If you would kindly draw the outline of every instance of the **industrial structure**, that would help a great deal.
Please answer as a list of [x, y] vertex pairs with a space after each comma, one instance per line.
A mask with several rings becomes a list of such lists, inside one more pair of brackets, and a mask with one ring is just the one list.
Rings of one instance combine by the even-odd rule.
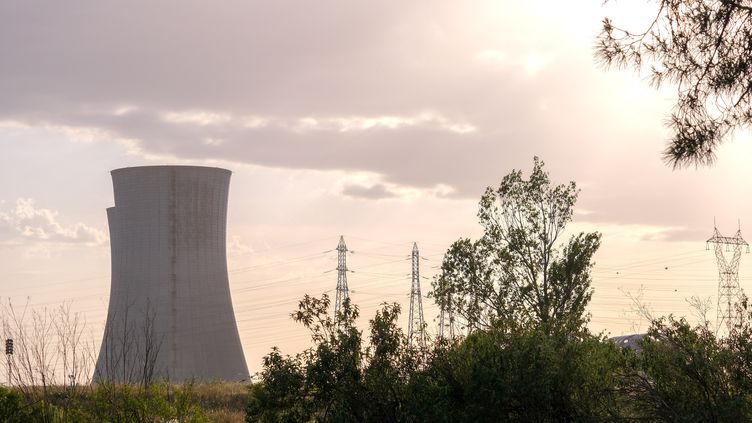
[[346, 262], [346, 258], [348, 250], [345, 242], [343, 236], [340, 236], [340, 240], [336, 249], [338, 253], [338, 264], [336, 269], [338, 273], [338, 277], [336, 289], [335, 314], [335, 319], [338, 320], [344, 304], [349, 298], [349, 291], [347, 281], [347, 274], [348, 270]]
[[[741, 311], [738, 306], [743, 296], [743, 292], [739, 283], [739, 265], [743, 247], [747, 247], [745, 252], [749, 253], [749, 244], [743, 239], [739, 228], [734, 237], [723, 237], [715, 226], [713, 236], [706, 243], [707, 249], [713, 243], [719, 272], [717, 307], [717, 328], [721, 328], [725, 324], [729, 331], [741, 321]], [[724, 250], [733, 249], [730, 263], [725, 259]]]
[[228, 195], [231, 172], [225, 169], [193, 166], [147, 166], [117, 169], [111, 172], [113, 182], [115, 206], [107, 209], [111, 250], [111, 288], [106, 327], [95, 370], [94, 380], [137, 383], [166, 378], [175, 382], [191, 380], [217, 380], [238, 381], [248, 379], [249, 375], [238, 332], [229, 289], [226, 256], [226, 222]]
[[622, 349], [629, 349], [638, 352], [642, 352], [642, 342], [648, 334], [642, 333], [637, 334], [632, 334], [612, 337], [608, 339], [615, 343], [618, 348]]
[[414, 243], [411, 255], [412, 266], [411, 279], [410, 307], [409, 311], [408, 330], [408, 343], [410, 347], [414, 346], [425, 347], [425, 326], [422, 303], [422, 297], [420, 287], [420, 277], [419, 266], [420, 256], [417, 243]]

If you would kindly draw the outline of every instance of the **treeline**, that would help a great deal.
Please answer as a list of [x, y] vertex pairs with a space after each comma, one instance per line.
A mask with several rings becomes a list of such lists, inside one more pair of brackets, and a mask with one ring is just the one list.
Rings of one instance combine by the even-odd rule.
[[752, 329], [750, 312], [725, 338], [717, 338], [707, 324], [692, 327], [686, 320], [671, 318], [655, 320], [637, 349], [621, 349], [614, 342], [586, 331], [550, 332], [538, 326], [502, 322], [457, 340], [435, 339], [428, 348], [411, 348], [397, 322], [400, 307], [396, 304], [384, 305], [370, 322], [368, 338], [354, 325], [358, 309], [348, 303], [340, 317], [328, 315], [329, 298], [304, 297], [294, 319], [310, 329], [316, 346], [295, 356], [284, 356], [276, 349], [265, 357], [261, 383], [253, 385], [247, 416], [247, 422], [462, 422], [495, 421], [575, 422], [636, 421], [661, 422], [752, 422]]
[[404, 422], [523, 421], [550, 422], [657, 421], [720, 422], [752, 421], [752, 317], [745, 303], [739, 305], [727, 336], [719, 339], [707, 319], [694, 327], [681, 318], [652, 319], [651, 327], [635, 349], [623, 349], [587, 328], [589, 317], [586, 308], [593, 294], [590, 271], [602, 237], [597, 233], [579, 233], [562, 242], [558, 239], [572, 218], [578, 191], [575, 184], [552, 185], [541, 161], [536, 158], [528, 179], [517, 170], [504, 177], [497, 188], [488, 188], [480, 201], [478, 216], [484, 235], [476, 240], [461, 238], [449, 247], [431, 293], [441, 309], [455, 317], [451, 325], [461, 324], [465, 336], [454, 339], [434, 339], [429, 345], [412, 347], [397, 324], [399, 305], [386, 303], [371, 321], [367, 337], [354, 325], [359, 309], [347, 302], [338, 316], [329, 315], [329, 297], [305, 297], [292, 317], [311, 331], [313, 347], [292, 357], [274, 349], [265, 357], [260, 383], [253, 386], [247, 413], [247, 422]]

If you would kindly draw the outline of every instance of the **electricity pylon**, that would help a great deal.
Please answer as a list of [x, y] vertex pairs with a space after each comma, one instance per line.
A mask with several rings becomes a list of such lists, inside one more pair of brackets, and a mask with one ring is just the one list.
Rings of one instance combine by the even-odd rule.
[[419, 347], [425, 347], [425, 328], [422, 304], [422, 300], [420, 286], [419, 263], [420, 258], [417, 243], [414, 244], [412, 251], [412, 268], [411, 283], [410, 306], [409, 315], [408, 338], [408, 344], [411, 348], [416, 342]]
[[[721, 325], [725, 323], [729, 331], [733, 329], [740, 321], [741, 316], [740, 312], [737, 308], [743, 296], [743, 292], [739, 283], [739, 276], [738, 272], [740, 259], [742, 252], [742, 247], [746, 247], [746, 252], [749, 253], [749, 245], [742, 237], [740, 229], [739, 228], [734, 237], [723, 237], [715, 226], [713, 236], [706, 243], [706, 249], [713, 243], [719, 272], [717, 314], [716, 326], [720, 329]], [[724, 253], [724, 245], [727, 252], [733, 247], [733, 252], [730, 262], [726, 260]]]
[[341, 236], [336, 250], [338, 251], [338, 262], [337, 269], [338, 275], [336, 291], [335, 314], [335, 319], [338, 319], [338, 317], [345, 301], [349, 298], [349, 292], [347, 282], [347, 272], [346, 257], [348, 250], [343, 237]]

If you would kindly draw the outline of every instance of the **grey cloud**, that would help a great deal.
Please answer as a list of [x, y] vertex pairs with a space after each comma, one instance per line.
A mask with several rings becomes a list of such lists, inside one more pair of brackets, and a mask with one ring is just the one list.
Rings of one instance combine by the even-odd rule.
[[[425, 40], [430, 24], [415, 25], [411, 18], [433, 6], [433, 2], [423, 2], [421, 7], [405, 5], [397, 2], [346, 4], [330, 1], [307, 5], [296, 2], [229, 2], [219, 5], [195, 1], [181, 2], [179, 6], [157, 6], [151, 2], [127, 2], [106, 4], [84, 1], [48, 5], [17, 1], [0, 4], [0, 54], [4, 71], [0, 86], [5, 94], [28, 93], [25, 97], [13, 96], [17, 106], [43, 102], [54, 106], [56, 102], [94, 108], [105, 105], [143, 105], [169, 109], [197, 106], [214, 110], [236, 109], [279, 115], [301, 115], [315, 110], [325, 114], [337, 114], [344, 110], [358, 114], [377, 114], [386, 107], [397, 113], [414, 106], [411, 100], [418, 91], [431, 92], [436, 81], [414, 78], [424, 73], [422, 69], [412, 69], [410, 64], [427, 58], [410, 56], [419, 52], [407, 47]], [[443, 71], [434, 68], [437, 77]]]
[[[539, 42], [518, 34], [519, 16], [503, 15], [493, 28], [506, 37], [479, 37], [475, 21], [494, 0], [462, 3], [447, 1], [387, 2], [225, 2], [218, 4], [194, 1], [181, 2], [179, 7], [151, 2], [105, 3], [79, 0], [68, 2], [11, 1], [0, 3], [0, 118], [29, 124], [94, 128], [134, 142], [145, 154], [173, 156], [187, 160], [219, 159], [282, 168], [358, 171], [377, 173], [385, 185], [431, 189], [440, 184], [451, 187], [456, 198], [478, 198], [487, 185], [494, 185], [513, 168], [529, 169], [533, 154], [544, 157], [554, 180], [592, 183], [583, 190], [580, 206], [594, 212], [587, 221], [691, 226], [700, 219], [692, 192], [681, 192], [682, 181], [667, 177], [658, 155], [661, 133], [636, 130], [616, 118], [661, 119], [633, 110], [625, 111], [604, 92], [602, 71], [593, 67], [590, 45], [573, 48], [555, 28], [534, 27], [545, 23], [527, 22], [526, 29], [547, 34]], [[502, 48], [512, 55], [547, 49], [559, 55], [533, 78], [526, 75], [522, 66], [478, 62], [477, 53], [488, 48]], [[294, 123], [307, 118], [329, 121], [354, 117], [370, 119], [382, 116], [413, 117], [427, 113], [438, 118], [395, 127], [379, 126], [342, 131], [328, 125], [301, 130]], [[165, 113], [195, 111], [233, 117], [210, 125], [165, 119]], [[629, 145], [648, 135], [655, 150], [614, 151], [612, 145]], [[473, 126], [476, 131], [458, 134], [446, 122]], [[241, 120], [252, 116], [270, 120], [265, 125], [243, 125]], [[374, 199], [386, 192], [359, 192]], [[357, 187], [349, 187], [349, 195], [358, 193]]]
[[39, 121], [62, 123], [76, 127], [92, 127], [108, 131], [116, 137], [136, 140], [138, 145], [145, 153], [180, 157], [190, 160], [217, 159], [242, 162], [275, 167], [329, 170], [366, 171], [382, 174], [387, 182], [410, 187], [429, 188], [442, 184], [454, 187], [458, 196], [475, 198], [487, 184], [496, 182], [502, 173], [499, 169], [508, 169], [511, 163], [518, 162], [527, 163], [542, 140], [522, 135], [516, 135], [517, 141], [504, 141], [485, 133], [460, 133], [449, 130], [430, 120], [398, 128], [381, 127], [343, 132], [332, 128], [297, 130], [293, 120], [274, 120], [266, 126], [248, 128], [237, 121], [216, 125], [166, 122], [158, 110], [139, 110], [119, 115], [110, 113], [88, 112], [48, 113], [48, 117]]
[[381, 199], [395, 197], [395, 194], [388, 189], [384, 184], [375, 184], [371, 186], [366, 186], [354, 184], [350, 184], [343, 187], [341, 193], [347, 196], [356, 198], [377, 199]]

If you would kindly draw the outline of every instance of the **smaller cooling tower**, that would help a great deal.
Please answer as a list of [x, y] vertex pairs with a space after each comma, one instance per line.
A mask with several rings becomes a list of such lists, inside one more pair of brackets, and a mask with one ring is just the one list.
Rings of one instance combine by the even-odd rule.
[[95, 380], [136, 383], [164, 378], [174, 382], [190, 380], [219, 380], [236, 381], [248, 379], [249, 375], [238, 332], [230, 295], [226, 262], [226, 221], [230, 171], [218, 168], [187, 166], [147, 166], [117, 169], [111, 172], [114, 189], [115, 206], [107, 209], [111, 249], [111, 291], [105, 332], [96, 366]]

